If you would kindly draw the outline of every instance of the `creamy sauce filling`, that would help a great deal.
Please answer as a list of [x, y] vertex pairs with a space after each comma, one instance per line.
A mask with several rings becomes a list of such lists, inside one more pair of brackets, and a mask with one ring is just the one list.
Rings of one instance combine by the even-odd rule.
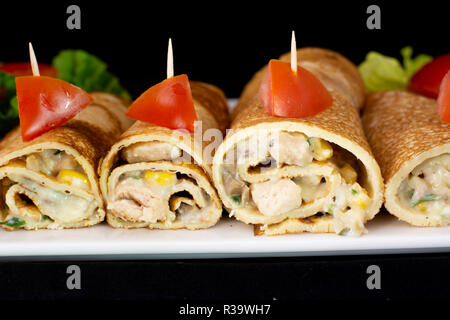
[[405, 180], [401, 183], [398, 196], [403, 206], [420, 214], [437, 216], [443, 219], [450, 219], [450, 154], [444, 154], [425, 161], [414, 169]]
[[359, 235], [365, 232], [364, 223], [366, 219], [366, 209], [372, 204], [366, 190], [356, 182], [358, 176], [354, 159], [350, 159], [349, 155], [335, 149], [327, 142], [318, 138], [311, 138], [299, 133], [280, 132], [279, 134], [271, 133], [262, 141], [252, 141], [252, 137], [238, 144], [232, 152], [238, 156], [234, 164], [224, 164], [223, 178], [225, 190], [234, 204], [234, 208], [257, 208], [262, 215], [269, 217], [287, 213], [304, 205], [326, 196], [330, 191], [327, 184], [326, 177], [317, 175], [290, 177], [282, 177], [275, 175], [268, 180], [249, 183], [240, 177], [240, 166], [256, 173], [261, 172], [267, 169], [282, 168], [286, 165], [305, 167], [312, 163], [321, 163], [332, 164], [340, 175], [342, 179], [341, 185], [335, 189], [333, 194], [321, 210], [328, 216], [332, 216], [336, 233], [344, 235]]
[[41, 172], [49, 176], [56, 177], [61, 170], [66, 169], [77, 171], [81, 173], [85, 173], [81, 167], [74, 157], [68, 154], [64, 151], [54, 149], [44, 150], [45, 151], [30, 154], [26, 156], [26, 167], [32, 171]]
[[201, 223], [210, 221], [210, 216], [207, 209], [211, 203], [210, 197], [199, 187], [193, 179], [183, 175], [162, 181], [152, 177], [159, 173], [151, 172], [151, 179], [148, 175], [148, 171], [133, 171], [122, 175], [114, 190], [112, 199], [108, 203], [108, 209], [112, 211], [118, 216], [125, 220], [137, 222], [144, 222], [155, 223], [160, 222], [169, 225], [177, 221], [184, 223]]
[[[33, 227], [44, 226], [52, 228], [58, 228], [63, 224], [73, 224], [88, 218], [95, 213], [97, 205], [94, 199], [87, 199], [67, 193], [60, 192], [23, 177], [9, 177], [11, 181], [7, 184], [2, 182], [2, 195], [5, 200], [5, 205], [2, 211], [3, 220], [2, 224], [14, 228], [26, 226]], [[49, 149], [24, 156], [20, 161], [24, 161], [26, 168], [36, 172], [40, 172], [61, 182], [81, 189], [90, 190], [90, 185], [83, 169], [74, 157], [61, 150]]]
[[[184, 224], [193, 224], [207, 222], [211, 220], [209, 209], [212, 205], [212, 201], [207, 193], [197, 185], [195, 180], [185, 175], [166, 172], [134, 171], [123, 174], [120, 178], [112, 193], [112, 198], [108, 203], [108, 209], [124, 220], [138, 222], [161, 223], [168, 225], [177, 222]], [[123, 149], [120, 154], [122, 160], [127, 163], [162, 161], [170, 161], [174, 163], [193, 163], [191, 155], [173, 144], [162, 141], [137, 142]]]
[[[58, 224], [75, 223], [83, 220], [94, 214], [96, 204], [94, 200], [88, 200], [71, 194], [67, 194], [47, 188], [31, 180], [19, 177], [11, 177], [12, 181], [16, 182], [21, 188], [18, 190], [16, 196], [9, 197], [7, 192], [6, 206], [10, 209], [5, 221], [16, 218], [20, 219], [24, 219], [29, 223], [33, 222], [35, 224], [38, 222], [52, 221]], [[18, 185], [14, 185], [8, 192], [16, 192], [13, 188]]]

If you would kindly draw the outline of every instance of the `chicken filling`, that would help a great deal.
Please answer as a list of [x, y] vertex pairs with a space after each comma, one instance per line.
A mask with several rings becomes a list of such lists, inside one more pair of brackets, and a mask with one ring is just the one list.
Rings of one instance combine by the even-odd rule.
[[[73, 224], [88, 218], [93, 215], [97, 205], [92, 196], [84, 197], [74, 194], [69, 190], [62, 191], [56, 190], [23, 176], [15, 175], [10, 175], [1, 181], [0, 190], [4, 204], [2, 210], [2, 224], [10, 228], [47, 226], [57, 228], [62, 224]], [[42, 173], [63, 184], [86, 191], [90, 191], [90, 183], [84, 171], [74, 157], [61, 150], [52, 149], [34, 153], [13, 161], [24, 165], [29, 170]]]
[[[127, 172], [121, 175], [113, 190], [112, 197], [108, 203], [108, 209], [122, 219], [133, 222], [160, 223], [169, 226], [175, 222], [185, 225], [206, 223], [210, 222], [211, 217], [207, 208], [211, 206], [211, 198], [203, 189], [198, 186], [196, 180], [185, 174], [179, 172], [144, 170], [137, 170]], [[153, 141], [136, 143], [124, 149], [121, 153], [122, 162], [131, 163], [162, 161], [183, 162], [182, 158], [190, 155], [184, 155], [181, 149], [166, 142]]]
[[450, 220], [450, 154], [444, 154], [425, 161], [414, 169], [409, 175], [401, 184], [399, 191], [399, 197], [403, 206], [413, 210], [418, 213], [429, 215], [437, 216], [441, 218]]
[[[358, 181], [358, 172], [359, 166], [356, 159], [347, 151], [320, 138], [308, 137], [301, 133], [286, 132], [282, 131], [278, 133], [268, 133], [267, 138], [252, 142], [252, 137], [239, 143], [233, 151], [236, 156], [236, 160], [230, 163], [225, 160], [223, 175], [225, 190], [233, 204], [231, 215], [242, 209], [257, 209], [258, 214], [271, 218], [279, 216], [296, 217], [296, 213], [320, 199], [327, 199], [323, 202], [323, 206], [308, 216], [316, 214], [332, 220], [337, 234], [359, 235], [365, 232], [366, 210], [371, 205], [371, 200], [366, 191]], [[311, 168], [321, 166], [332, 166], [333, 174], [338, 174], [338, 184], [331, 188], [329, 179], [326, 175], [314, 174]], [[296, 168], [304, 168], [301, 174], [295, 172]]]

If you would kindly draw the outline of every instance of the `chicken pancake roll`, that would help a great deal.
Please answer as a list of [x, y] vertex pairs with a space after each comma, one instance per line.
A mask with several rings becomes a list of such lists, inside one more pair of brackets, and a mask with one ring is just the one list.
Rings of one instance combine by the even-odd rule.
[[[125, 228], [175, 229], [184, 228], [192, 230], [211, 227], [217, 223], [221, 216], [222, 206], [219, 198], [210, 180], [213, 146], [221, 141], [221, 137], [228, 123], [228, 109], [225, 96], [221, 90], [214, 86], [200, 82], [190, 81], [190, 88], [196, 115], [199, 121], [194, 132], [180, 131], [138, 120], [129, 130], [128, 129], [112, 147], [103, 161], [101, 168], [101, 189], [107, 204], [107, 221], [112, 227]], [[213, 140], [211, 132], [216, 133]]]
[[215, 185], [222, 200], [230, 215], [243, 222], [255, 225], [255, 234], [276, 235], [288, 233], [313, 232], [317, 233], [332, 232], [344, 235], [362, 235], [365, 231], [364, 224], [375, 216], [381, 206], [383, 184], [380, 171], [364, 135], [358, 111], [364, 99], [364, 86], [356, 69], [348, 60], [333, 51], [309, 48], [298, 50], [299, 64], [312, 73], [321, 72], [328, 81], [326, 87], [332, 99], [330, 108], [311, 117], [293, 118], [271, 116], [264, 108], [258, 92], [267, 68], [257, 73], [247, 85], [234, 115], [230, 132], [215, 154], [213, 165], [213, 176]]
[[393, 91], [385, 92], [370, 93], [364, 111], [363, 122], [367, 135], [380, 166], [386, 183], [385, 198], [385, 207], [392, 214], [414, 226], [445, 226], [450, 224], [450, 125], [440, 121], [436, 100], [408, 92]]
[[0, 199], [1, 205], [0, 226], [9, 230], [22, 229], [52, 229], [85, 227], [96, 224], [104, 220], [105, 213], [96, 172], [100, 159], [116, 139], [131, 125], [132, 121], [124, 116], [128, 102], [110, 93], [90, 93], [93, 102], [71, 120], [63, 125], [53, 129], [28, 142], [23, 142], [19, 126], [8, 134], [0, 141]]

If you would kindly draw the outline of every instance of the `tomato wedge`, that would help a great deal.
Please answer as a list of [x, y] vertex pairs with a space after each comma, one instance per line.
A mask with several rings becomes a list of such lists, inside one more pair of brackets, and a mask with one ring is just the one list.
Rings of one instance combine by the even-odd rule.
[[450, 123], [450, 70], [444, 77], [444, 78], [440, 87], [440, 90], [439, 95], [437, 100], [438, 110], [440, 117], [441, 121], [448, 123]]
[[[31, 62], [18, 62], [16, 63], [8, 63], [0, 65], [0, 70], [16, 76], [32, 75]], [[55, 68], [50, 65], [46, 64], [39, 63], [39, 70], [41, 75], [44, 76], [56, 77], [58, 72]]]
[[92, 97], [81, 89], [71, 84], [59, 79], [43, 76], [21, 76], [15, 78], [21, 133], [23, 141], [29, 141], [42, 134], [50, 130], [63, 124], [71, 119], [83, 109], [92, 102]]
[[268, 69], [259, 89], [259, 97], [265, 109], [270, 115], [278, 117], [288, 117], [297, 118], [313, 116], [329, 108], [333, 103], [333, 98], [321, 82], [310, 72], [298, 65], [297, 72], [293, 72], [289, 63], [276, 60], [270, 60]]
[[173, 129], [182, 129], [194, 132], [194, 122], [198, 119], [194, 107], [189, 81], [187, 75], [183, 74], [169, 78], [153, 86], [144, 92], [140, 97], [135, 100], [126, 112], [126, 116], [133, 119], [151, 123], [156, 125]]
[[408, 89], [417, 93], [434, 98], [437, 98], [439, 94], [441, 84], [443, 79], [446, 74], [450, 69], [450, 54], [446, 54], [438, 57], [434, 59], [430, 62], [424, 66], [412, 76]]

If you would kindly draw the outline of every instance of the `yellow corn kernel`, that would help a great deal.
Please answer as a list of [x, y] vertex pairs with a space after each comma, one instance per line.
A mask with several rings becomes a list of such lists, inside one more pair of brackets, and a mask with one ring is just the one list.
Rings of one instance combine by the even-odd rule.
[[367, 209], [367, 203], [361, 199], [357, 200], [355, 200], [354, 203], [356, 205], [362, 209], [364, 210]]
[[144, 175], [144, 178], [147, 183], [153, 186], [167, 186], [174, 183], [176, 180], [176, 173], [168, 172], [162, 172], [146, 171]]
[[426, 211], [427, 210], [427, 206], [423, 203], [419, 203], [418, 205], [417, 203], [417, 207], [422, 211]]
[[58, 180], [65, 183], [82, 187], [90, 187], [90, 183], [87, 176], [86, 175], [75, 170], [67, 169], [63, 169], [58, 173], [57, 178]]
[[331, 144], [326, 141], [322, 139], [318, 138], [313, 138], [309, 137], [308, 140], [313, 152], [314, 158], [319, 161], [323, 161], [328, 159], [332, 157], [333, 155], [333, 150]]

